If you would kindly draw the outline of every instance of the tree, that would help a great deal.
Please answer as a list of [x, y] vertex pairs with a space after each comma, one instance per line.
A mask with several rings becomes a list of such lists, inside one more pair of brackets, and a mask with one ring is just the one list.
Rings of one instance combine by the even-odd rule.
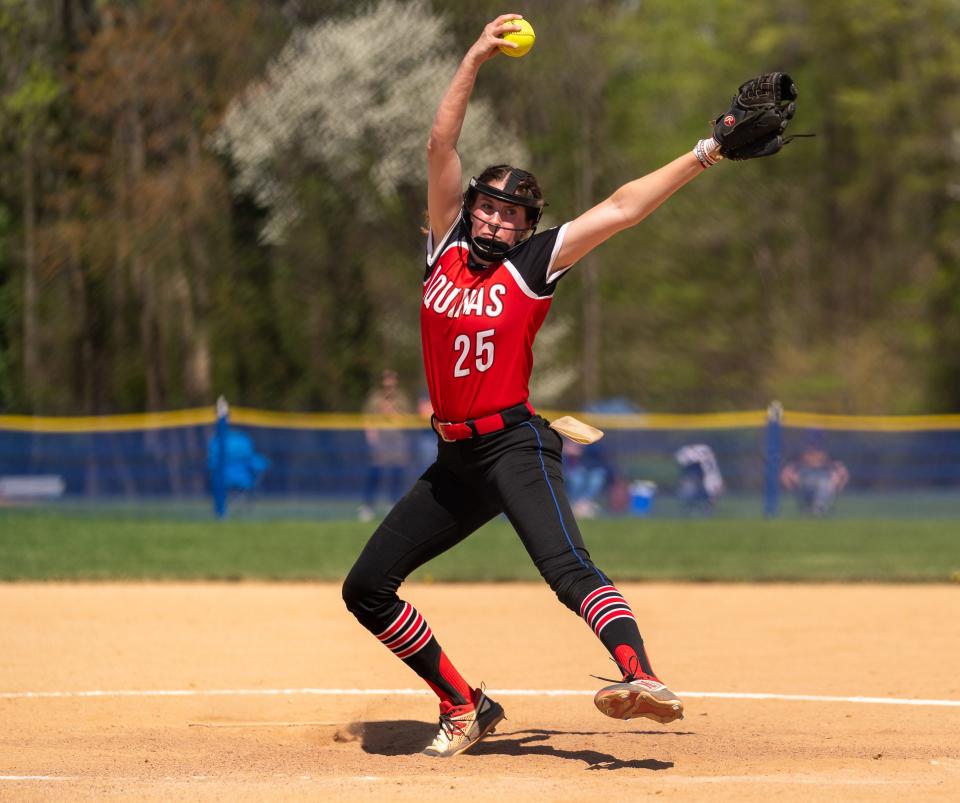
[[[423, 148], [436, 101], [464, 50], [501, 6], [493, 0], [390, 0], [359, 11], [345, 0], [196, 0], [0, 0], [0, 407], [26, 412], [104, 412], [207, 404], [221, 391], [238, 403], [294, 409], [355, 409], [381, 367], [397, 367], [408, 382], [420, 376], [416, 295], [424, 197]], [[462, 142], [468, 176], [488, 162], [510, 160], [537, 173], [549, 201], [543, 226], [567, 221], [618, 187], [692, 147], [744, 78], [772, 69], [787, 69], [800, 86], [800, 109], [791, 129], [817, 133], [773, 159], [714, 168], [639, 226], [614, 238], [564, 279], [537, 347], [536, 402], [572, 408], [599, 396], [624, 395], [648, 409], [705, 410], [764, 406], [773, 397], [794, 409], [876, 413], [958, 410], [960, 257], [956, 185], [960, 107], [960, 21], [954, 1], [741, 4], [733, 0], [533, 1], [524, 7], [539, 34], [536, 48], [524, 59], [495, 59], [481, 71]]]
[[[5, 45], [0, 52], [0, 69], [4, 77], [4, 92], [0, 101], [0, 125], [11, 143], [20, 178], [21, 278], [22, 294], [19, 305], [22, 326], [18, 337], [8, 334], [2, 341], [20, 344], [24, 391], [28, 394], [41, 383], [38, 241], [39, 192], [38, 179], [50, 142], [53, 129], [53, 110], [61, 95], [62, 86], [54, 64], [54, 36], [50, 33], [55, 27], [56, 16], [51, 3], [31, 3], [24, 0], [4, 0], [0, 5], [0, 27]], [[7, 301], [3, 322], [5, 328], [14, 325], [15, 307]], [[12, 396], [9, 388], [5, 395]]]
[[[416, 280], [415, 256], [422, 248], [420, 229], [425, 199], [425, 144], [433, 112], [457, 63], [444, 20], [431, 13], [424, 2], [402, 3], [386, 0], [367, 12], [350, 17], [333, 17], [295, 32], [258, 81], [231, 105], [213, 141], [218, 150], [228, 155], [235, 170], [234, 191], [251, 197], [267, 211], [261, 238], [274, 247], [272, 301], [282, 326], [282, 355], [292, 363], [290, 403], [323, 408], [357, 407], [372, 379], [384, 365], [399, 368], [405, 378], [419, 376], [416, 305], [406, 301]], [[494, 160], [527, 158], [521, 142], [503, 131], [491, 104], [478, 97], [469, 110], [462, 146], [467, 174]]]
[[253, 4], [213, 0], [184, 4], [169, 0], [144, 5], [115, 3], [101, 6], [100, 25], [79, 55], [71, 88], [76, 120], [67, 160], [74, 179], [59, 200], [66, 213], [53, 235], [79, 266], [90, 316], [90, 337], [97, 342], [98, 384], [94, 406], [158, 409], [173, 406], [207, 404], [213, 398], [211, 325], [215, 314], [211, 306], [215, 284], [228, 279], [232, 256], [229, 192], [219, 161], [203, 145], [229, 99], [258, 63], [249, 48], [260, 18]]

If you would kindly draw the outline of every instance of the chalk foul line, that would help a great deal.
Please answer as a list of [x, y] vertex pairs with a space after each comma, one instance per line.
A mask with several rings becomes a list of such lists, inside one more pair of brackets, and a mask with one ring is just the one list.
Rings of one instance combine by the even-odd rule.
[[80, 776], [61, 776], [39, 775], [0, 775], [0, 781], [75, 781], [80, 780]]
[[[427, 689], [370, 689], [348, 688], [279, 688], [275, 689], [153, 689], [0, 692], [0, 699], [50, 699], [178, 697], [253, 696], [287, 696], [306, 695], [340, 697], [361, 696], [428, 696], [434, 693]], [[960, 700], [801, 694], [681, 691], [677, 695], [683, 698], [778, 701], [952, 707], [960, 707]], [[544, 689], [490, 689], [490, 696], [546, 696], [553, 697], [576, 696], [592, 696], [596, 690]]]

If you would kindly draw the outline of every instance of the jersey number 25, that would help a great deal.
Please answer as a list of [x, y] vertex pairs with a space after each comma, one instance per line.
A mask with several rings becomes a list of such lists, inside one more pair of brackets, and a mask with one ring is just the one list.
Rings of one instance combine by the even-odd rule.
[[470, 369], [467, 365], [469, 357], [474, 355], [474, 366], [478, 372], [485, 372], [492, 366], [494, 359], [494, 344], [490, 339], [496, 333], [494, 329], [477, 331], [475, 338], [475, 346], [471, 337], [466, 334], [458, 335], [454, 342], [454, 349], [459, 355], [454, 368], [454, 377], [463, 377], [470, 375]]

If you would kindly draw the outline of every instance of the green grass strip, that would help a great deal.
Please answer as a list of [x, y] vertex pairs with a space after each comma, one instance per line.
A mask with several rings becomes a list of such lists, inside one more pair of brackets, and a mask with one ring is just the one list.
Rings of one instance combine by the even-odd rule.
[[[605, 519], [582, 522], [584, 536], [595, 562], [615, 580], [945, 582], [956, 578], [960, 568], [960, 540], [955, 521], [925, 520], [690, 520]], [[112, 580], [135, 579], [199, 580], [337, 580], [342, 579], [367, 540], [373, 526], [349, 520], [212, 522], [121, 519], [34, 513], [4, 512], [0, 514], [0, 580]], [[492, 581], [531, 580], [539, 576], [512, 528], [498, 519], [414, 574], [417, 580]]]

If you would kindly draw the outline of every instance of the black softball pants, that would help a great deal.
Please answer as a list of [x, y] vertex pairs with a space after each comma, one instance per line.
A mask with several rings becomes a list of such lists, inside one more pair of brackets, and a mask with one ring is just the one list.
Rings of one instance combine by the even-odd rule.
[[[398, 598], [397, 590], [406, 577], [428, 561], [451, 548], [500, 513], [506, 514], [537, 568], [562, 603], [586, 620], [613, 656], [618, 645], [627, 644], [639, 655], [643, 671], [651, 674], [634, 616], [609, 579], [592, 563], [566, 496], [562, 472], [562, 438], [541, 416], [535, 416], [525, 422], [491, 434], [455, 442], [438, 441], [438, 457], [376, 529], [342, 586], [344, 602], [357, 619], [424, 678], [431, 674], [440, 650], [427, 625], [409, 605]], [[615, 657], [626, 674], [633, 670]]]

